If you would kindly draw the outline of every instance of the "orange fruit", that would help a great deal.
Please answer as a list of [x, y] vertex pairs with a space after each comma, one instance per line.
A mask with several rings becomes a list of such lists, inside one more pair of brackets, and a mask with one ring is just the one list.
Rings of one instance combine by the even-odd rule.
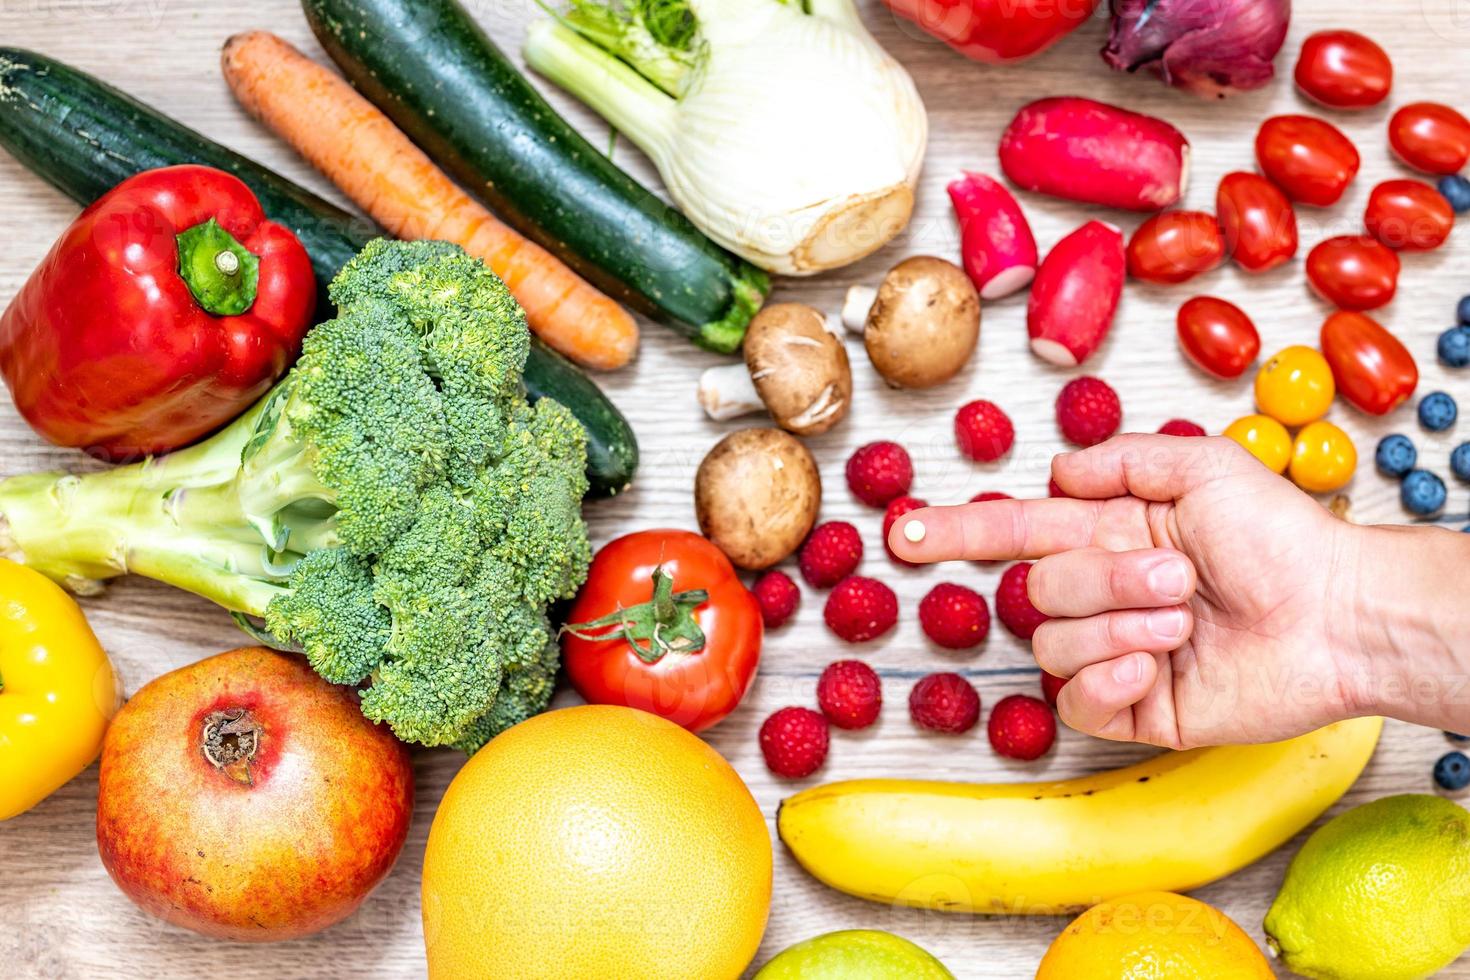
[[1057, 937], [1041, 961], [1035, 980], [1270, 980], [1274, 975], [1269, 963], [1250, 937], [1224, 913], [1195, 899], [1167, 892], [1142, 892], [1099, 904], [1078, 917]]
[[772, 884], [772, 851], [766, 821], [733, 767], [703, 741], [669, 721], [631, 708], [582, 705], [539, 715], [503, 733], [476, 754], [452, 780], [431, 826], [424, 864], [422, 906], [430, 978], [596, 978], [600, 979], [737, 978], [756, 954], [767, 920]]

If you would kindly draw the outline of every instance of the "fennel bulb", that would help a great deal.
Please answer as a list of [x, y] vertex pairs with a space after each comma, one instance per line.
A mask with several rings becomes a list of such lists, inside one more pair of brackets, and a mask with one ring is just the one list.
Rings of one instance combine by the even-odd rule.
[[564, 15], [532, 24], [524, 50], [529, 64], [596, 110], [651, 157], [677, 206], [708, 236], [764, 270], [791, 275], [809, 275], [859, 260], [892, 239], [909, 222], [927, 138], [927, 114], [910, 76], [873, 40], [848, 0], [666, 0], [575, 0]]

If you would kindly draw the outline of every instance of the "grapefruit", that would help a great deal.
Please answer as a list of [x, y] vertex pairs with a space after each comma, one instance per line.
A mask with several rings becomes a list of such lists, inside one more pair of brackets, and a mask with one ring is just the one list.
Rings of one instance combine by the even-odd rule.
[[628, 707], [588, 705], [541, 714], [499, 735], [468, 762], [449, 786], [431, 827], [424, 864], [422, 906], [430, 978], [481, 978], [695, 978], [717, 980], [738, 977], [756, 953], [766, 922], [772, 885], [772, 852], [768, 827], [755, 801], [733, 768], [702, 740], [669, 721]]

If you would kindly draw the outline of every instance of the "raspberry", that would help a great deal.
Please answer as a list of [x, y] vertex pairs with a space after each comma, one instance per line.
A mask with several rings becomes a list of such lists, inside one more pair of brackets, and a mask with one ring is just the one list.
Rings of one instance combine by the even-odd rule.
[[1043, 701], [1026, 695], [1014, 694], [1003, 699], [992, 709], [987, 728], [990, 742], [996, 753], [1007, 758], [1029, 761], [1044, 755], [1053, 745], [1056, 735], [1055, 719], [1051, 708]]
[[897, 497], [907, 494], [913, 480], [913, 466], [908, 454], [899, 444], [889, 441], [879, 441], [862, 446], [853, 453], [846, 465], [846, 477], [849, 488], [860, 501], [872, 507], [882, 507]]
[[775, 629], [785, 624], [797, 610], [800, 599], [800, 591], [792, 579], [782, 571], [770, 571], [761, 576], [754, 585], [752, 590], [758, 600], [764, 625], [768, 629]]
[[933, 588], [921, 601], [919, 608], [919, 620], [924, 633], [939, 646], [952, 650], [968, 649], [984, 641], [989, 631], [990, 615], [985, 600], [979, 593], [958, 584], [942, 583]]
[[759, 735], [759, 743], [768, 768], [779, 777], [796, 779], [809, 776], [822, 766], [828, 754], [829, 736], [827, 722], [821, 714], [808, 708], [792, 706], [778, 710], [763, 723]]
[[1186, 437], [1202, 437], [1207, 434], [1204, 428], [1193, 422], [1182, 419], [1171, 419], [1163, 424], [1158, 430], [1158, 434]]
[[1037, 610], [1027, 596], [1027, 580], [1032, 564], [1028, 562], [1019, 562], [1007, 569], [1002, 575], [995, 598], [996, 616], [1011, 633], [1021, 639], [1030, 639], [1041, 624], [1050, 618]]
[[889, 543], [889, 534], [896, 521], [906, 514], [918, 509], [929, 506], [927, 502], [918, 498], [906, 496], [902, 496], [890, 501], [886, 508], [883, 520], [883, 541], [885, 550], [891, 559], [901, 564], [913, 567], [915, 563], [909, 562], [898, 557], [893, 551]]
[[889, 587], [874, 579], [857, 576], [850, 576], [837, 584], [828, 597], [824, 611], [824, 619], [830, 629], [841, 639], [854, 643], [864, 642], [882, 635], [895, 625], [898, 615], [897, 597]]
[[845, 660], [832, 663], [823, 672], [817, 685], [817, 697], [822, 712], [831, 724], [841, 729], [854, 730], [865, 728], [874, 723], [879, 715], [882, 703], [881, 684], [878, 675], [865, 663], [855, 660]]
[[1049, 479], [1048, 484], [1048, 496], [1054, 498], [1064, 498], [1069, 496], [1054, 479]]
[[1056, 401], [1056, 416], [1059, 427], [1064, 437], [1073, 444], [1085, 447], [1092, 446], [1107, 440], [1117, 432], [1121, 423], [1122, 407], [1116, 392], [1099, 378], [1084, 376], [1073, 380], [1063, 387]]
[[922, 678], [912, 689], [909, 699], [910, 715], [915, 724], [922, 728], [958, 735], [969, 730], [978, 722], [980, 711], [980, 698], [974, 686], [957, 673], [935, 673]]
[[979, 462], [994, 462], [1006, 454], [1013, 446], [1015, 434], [1013, 424], [1007, 415], [993, 402], [978, 400], [967, 403], [959, 409], [955, 416], [954, 427], [957, 444], [962, 454]]
[[1042, 671], [1040, 679], [1044, 699], [1054, 708], [1057, 704], [1059, 694], [1063, 686], [1067, 683], [1067, 679]]
[[798, 559], [799, 569], [804, 579], [814, 588], [828, 588], [857, 570], [863, 554], [863, 546], [858, 530], [850, 523], [834, 521], [818, 525], [811, 533], [801, 548]]

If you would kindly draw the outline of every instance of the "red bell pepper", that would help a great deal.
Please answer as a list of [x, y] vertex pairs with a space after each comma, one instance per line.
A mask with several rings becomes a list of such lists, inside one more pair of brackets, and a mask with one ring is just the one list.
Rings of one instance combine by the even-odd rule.
[[1017, 62], [1037, 55], [1087, 20], [1097, 7], [1099, 0], [883, 0], [889, 7], [971, 59], [990, 64]]
[[60, 238], [0, 318], [0, 370], [22, 416], [46, 440], [114, 460], [168, 452], [214, 431], [254, 403], [294, 362], [314, 311], [316, 289], [308, 253], [290, 230], [266, 219], [253, 193], [236, 176], [205, 166], [183, 165], [144, 172], [126, 180], [86, 209]]

